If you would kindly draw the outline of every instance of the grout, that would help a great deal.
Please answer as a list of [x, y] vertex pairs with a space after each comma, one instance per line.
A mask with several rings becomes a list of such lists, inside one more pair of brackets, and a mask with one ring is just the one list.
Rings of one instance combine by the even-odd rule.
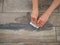
[[[3, 11], [1, 12], [0, 13], [20, 13], [20, 12], [3, 12]], [[52, 14], [54, 14], [59, 12], [53, 12]], [[22, 12], [21, 13], [24, 13], [25, 11]], [[44, 12], [40, 12], [40, 13], [44, 13]], [[29, 11], [28, 11], [29, 12]], [[26, 12], [27, 13], [27, 12]], [[30, 12], [31, 13], [31, 12]]]
[[[34, 42], [27, 42], [21, 41], [23, 42], [0, 42], [1, 43], [36, 43]], [[35, 42], [38, 43], [60, 43], [60, 42]]]
[[[58, 37], [56, 28], [55, 26], [55, 32], [56, 38], [56, 42], [60, 43], [57, 39], [57, 35]], [[58, 26], [56, 27], [60, 27], [60, 26]]]
[[55, 33], [56, 41], [57, 43], [57, 35], [56, 26], [55, 28]]

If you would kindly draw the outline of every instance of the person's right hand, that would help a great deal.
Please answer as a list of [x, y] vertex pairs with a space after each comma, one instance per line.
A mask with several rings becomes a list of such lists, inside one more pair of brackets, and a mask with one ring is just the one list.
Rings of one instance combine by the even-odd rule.
[[36, 25], [37, 23], [38, 14], [38, 10], [33, 10], [31, 14], [31, 22]]

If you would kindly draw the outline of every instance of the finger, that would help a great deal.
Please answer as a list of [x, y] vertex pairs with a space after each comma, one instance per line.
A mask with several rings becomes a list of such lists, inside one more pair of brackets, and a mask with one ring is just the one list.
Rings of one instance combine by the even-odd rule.
[[38, 24], [39, 27], [43, 27], [45, 23], [44, 21], [40, 20], [40, 22]]
[[37, 22], [38, 24], [41, 20], [42, 21], [41, 17], [40, 17]]
[[41, 23], [40, 27], [43, 27], [44, 25], [44, 23]]
[[37, 23], [37, 20], [34, 18], [32, 18], [31, 22], [35, 24]]
[[40, 19], [36, 22], [39, 24], [40, 23]]
[[46, 22], [42, 22], [40, 26], [41, 27], [43, 27], [44, 26]]
[[40, 27], [42, 25], [42, 21], [40, 19], [39, 23], [36, 24]]

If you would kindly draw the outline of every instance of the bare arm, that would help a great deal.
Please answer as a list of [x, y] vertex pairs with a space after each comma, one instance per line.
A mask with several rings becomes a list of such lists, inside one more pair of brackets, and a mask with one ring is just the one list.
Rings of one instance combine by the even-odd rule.
[[38, 0], [32, 0], [33, 8], [31, 15], [31, 22], [35, 24], [36, 24], [38, 16]]
[[43, 14], [39, 19], [37, 23], [38, 26], [41, 27], [46, 23], [49, 17], [54, 10], [59, 4], [60, 6], [60, 0], [53, 0], [52, 4], [51, 5], [45, 12], [44, 14], [43, 12]]
[[43, 15], [44, 15], [46, 14], [47, 16], [52, 15], [50, 14], [54, 11], [55, 7], [56, 9], [59, 4], [60, 4], [59, 0], [53, 0], [52, 4], [51, 5], [46, 11]]

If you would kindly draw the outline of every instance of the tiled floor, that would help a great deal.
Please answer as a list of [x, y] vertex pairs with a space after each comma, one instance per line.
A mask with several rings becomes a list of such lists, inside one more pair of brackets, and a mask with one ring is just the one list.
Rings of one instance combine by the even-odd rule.
[[[43, 28], [35, 29], [33, 26], [32, 28], [30, 24], [29, 26], [30, 17], [29, 19], [32, 9], [32, 0], [0, 0], [0, 45], [60, 45], [60, 6], [57, 7], [53, 12], [50, 17], [48, 21]], [[52, 0], [44, 1], [46, 0], [39, 0], [39, 5], [40, 13], [41, 15], [44, 11], [45, 13], [45, 11], [49, 6], [52, 2]]]

